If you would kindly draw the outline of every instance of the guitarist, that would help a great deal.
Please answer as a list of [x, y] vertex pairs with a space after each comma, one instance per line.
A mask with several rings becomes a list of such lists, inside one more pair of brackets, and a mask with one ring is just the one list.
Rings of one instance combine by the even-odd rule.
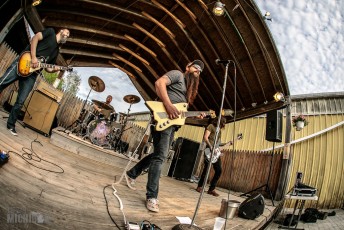
[[[40, 65], [39, 64], [37, 57], [44, 57], [47, 64], [55, 64], [57, 57], [59, 53], [59, 45], [65, 43], [70, 34], [69, 29], [60, 29], [56, 35], [52, 28], [49, 28], [37, 33], [32, 37], [30, 46], [27, 47], [26, 51], [30, 50], [31, 54], [31, 67], [36, 68]], [[18, 57], [6, 71], [4, 75], [0, 79], [0, 93], [8, 86], [15, 81], [19, 79], [19, 87], [17, 99], [10, 113], [7, 123], [7, 128], [13, 135], [17, 135], [15, 128], [15, 124], [22, 107], [25, 101], [32, 89], [35, 83], [38, 73], [34, 72], [30, 76], [22, 77], [17, 73], [16, 69], [18, 62]], [[52, 68], [47, 68], [46, 71], [49, 72], [57, 72], [59, 69], [56, 67]]]
[[[199, 60], [195, 60], [187, 65], [184, 73], [178, 70], [173, 70], [166, 73], [155, 82], [155, 87], [157, 95], [162, 102], [170, 119], [177, 119], [181, 112], [172, 104], [177, 103], [187, 103], [192, 104], [198, 92], [198, 89], [200, 74], [204, 67], [204, 63]], [[159, 182], [162, 164], [167, 155], [172, 141], [174, 137], [174, 133], [178, 127], [173, 125], [161, 131], [157, 131], [153, 129], [152, 136], [153, 138], [154, 152], [140, 160], [133, 168], [126, 172], [126, 177], [129, 188], [132, 188], [134, 181], [142, 172], [144, 170], [148, 168], [148, 179], [146, 187], [147, 190], [146, 195], [146, 208], [153, 212], [159, 212], [158, 192], [159, 188]], [[202, 114], [198, 117], [203, 118], [205, 114]]]
[[[213, 147], [217, 145], [214, 143], [215, 139], [216, 129], [217, 123], [217, 119], [213, 119], [212, 123], [208, 125], [204, 133], [203, 139], [205, 142], [208, 148], [212, 151]], [[207, 193], [214, 196], [219, 196], [219, 195], [215, 190], [216, 185], [221, 175], [222, 171], [221, 158], [220, 160], [220, 156], [217, 161], [213, 163], [212, 163], [215, 173], [210, 183], [210, 185], [209, 189]], [[201, 192], [202, 190], [203, 185], [209, 162], [205, 156], [203, 169], [200, 180], [199, 180], [197, 189], [196, 190], [197, 192]], [[221, 117], [220, 124], [220, 128], [218, 136], [218, 143], [220, 143], [221, 139], [221, 131], [225, 126], [226, 122], [226, 118], [225, 117]]]

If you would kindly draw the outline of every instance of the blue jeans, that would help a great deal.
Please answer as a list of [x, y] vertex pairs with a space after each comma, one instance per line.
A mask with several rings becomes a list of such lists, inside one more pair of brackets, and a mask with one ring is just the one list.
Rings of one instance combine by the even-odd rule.
[[153, 131], [152, 136], [153, 137], [154, 153], [147, 156], [142, 159], [131, 169], [126, 174], [131, 178], [136, 179], [142, 172], [144, 170], [148, 168], [148, 179], [146, 187], [147, 192], [146, 195], [147, 199], [154, 198], [158, 198], [159, 182], [161, 171], [161, 167], [163, 162], [167, 156], [169, 151], [170, 146], [174, 137], [175, 127], [173, 126], [161, 131]]
[[4, 75], [0, 78], [0, 93], [8, 86], [14, 82], [14, 81], [19, 80], [19, 86], [18, 95], [15, 103], [10, 113], [7, 123], [7, 127], [10, 128], [14, 128], [22, 107], [23, 106], [25, 101], [32, 89], [35, 83], [37, 77], [37, 73], [33, 72], [30, 76], [24, 77], [22, 77], [17, 74], [17, 68], [18, 58], [17, 58], [6, 71]]

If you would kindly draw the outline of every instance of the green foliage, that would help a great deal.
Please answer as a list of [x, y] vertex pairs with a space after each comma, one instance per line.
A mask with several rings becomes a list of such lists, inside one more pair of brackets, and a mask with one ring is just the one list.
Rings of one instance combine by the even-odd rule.
[[71, 71], [70, 73], [69, 71], [67, 75], [63, 77], [63, 88], [66, 92], [70, 92], [71, 94], [76, 95], [79, 89], [79, 87], [81, 83], [81, 78], [77, 71]]

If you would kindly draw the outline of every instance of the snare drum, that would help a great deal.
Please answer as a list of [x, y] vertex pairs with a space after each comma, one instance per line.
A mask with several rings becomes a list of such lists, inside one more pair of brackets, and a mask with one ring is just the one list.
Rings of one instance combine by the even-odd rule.
[[87, 131], [88, 136], [92, 143], [100, 146], [109, 145], [109, 135], [112, 129], [110, 124], [104, 120], [93, 120], [88, 124]]

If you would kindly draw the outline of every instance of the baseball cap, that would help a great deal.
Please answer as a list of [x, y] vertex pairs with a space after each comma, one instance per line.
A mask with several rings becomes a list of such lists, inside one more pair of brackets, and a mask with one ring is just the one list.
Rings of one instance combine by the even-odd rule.
[[191, 65], [198, 69], [201, 73], [204, 68], [204, 63], [200, 60], [193, 60], [195, 61], [191, 62]]

